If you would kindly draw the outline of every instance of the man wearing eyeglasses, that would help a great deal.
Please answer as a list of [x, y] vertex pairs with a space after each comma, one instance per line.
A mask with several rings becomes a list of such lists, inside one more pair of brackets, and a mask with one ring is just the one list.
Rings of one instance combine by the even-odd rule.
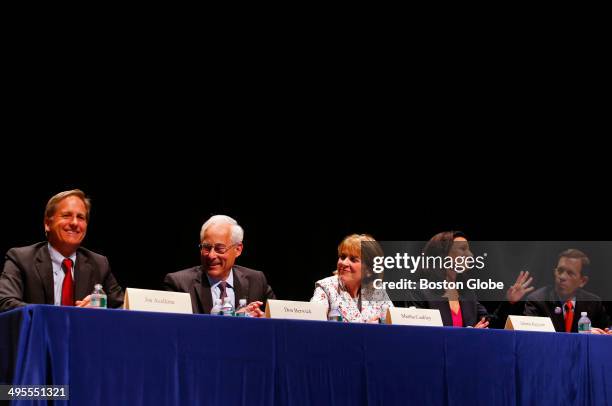
[[530, 316], [550, 317], [557, 332], [577, 332], [581, 312], [586, 312], [593, 326], [592, 333], [601, 334], [609, 333], [607, 328], [610, 324], [609, 316], [599, 297], [592, 293], [582, 290], [589, 280], [588, 271], [590, 261], [586, 254], [577, 249], [567, 249], [560, 254], [557, 266], [553, 271], [555, 280], [554, 286], [546, 286], [535, 291], [526, 298], [524, 314]]
[[231, 217], [223, 215], [214, 215], [203, 224], [200, 234], [200, 246], [201, 265], [176, 272], [167, 274], [164, 281], [165, 290], [190, 293], [194, 312], [209, 314], [212, 308], [215, 299], [229, 298], [236, 308], [240, 299], [246, 299], [248, 304], [246, 311], [252, 316], [263, 318], [264, 314], [260, 308], [267, 299], [274, 299], [275, 295], [262, 272], [236, 265], [234, 260], [242, 254], [244, 232], [241, 226]]

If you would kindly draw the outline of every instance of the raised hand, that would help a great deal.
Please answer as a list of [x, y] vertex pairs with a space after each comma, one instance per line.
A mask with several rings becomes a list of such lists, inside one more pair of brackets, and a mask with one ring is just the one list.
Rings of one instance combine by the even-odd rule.
[[533, 280], [533, 278], [529, 276], [529, 271], [521, 271], [518, 276], [515, 282], [508, 290], [506, 295], [507, 300], [512, 304], [513, 304], [519, 301], [528, 293], [536, 289], [530, 285]]

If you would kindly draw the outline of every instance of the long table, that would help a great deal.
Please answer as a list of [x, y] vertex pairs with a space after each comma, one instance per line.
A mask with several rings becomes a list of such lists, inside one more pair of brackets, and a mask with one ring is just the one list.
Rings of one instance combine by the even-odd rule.
[[[19, 385], [69, 385], [70, 404], [79, 405], [452, 405], [612, 405], [612, 337], [558, 333], [544, 333], [456, 328], [417, 327], [305, 321], [238, 318], [202, 315], [187, 315], [33, 305], [0, 314], [0, 383]], [[47, 404], [47, 401], [27, 401], [22, 404]]]

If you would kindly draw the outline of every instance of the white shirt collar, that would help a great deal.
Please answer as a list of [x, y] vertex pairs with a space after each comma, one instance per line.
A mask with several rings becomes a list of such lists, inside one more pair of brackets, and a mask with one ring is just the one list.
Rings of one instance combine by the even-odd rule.
[[[48, 247], [52, 263], [56, 265], [60, 270], [62, 265], [63, 261], [66, 257], [65, 257], [54, 248], [53, 247], [50, 243], [48, 243]], [[73, 270], [76, 263], [76, 250], [75, 252], [71, 254], [68, 258], [72, 260], [73, 264]]]
[[[229, 275], [225, 281], [226, 281], [228, 286], [232, 288], [233, 288], [233, 267], [230, 271]], [[217, 279], [210, 277], [207, 273], [206, 276], [208, 279], [211, 287], [213, 287], [223, 280]]]

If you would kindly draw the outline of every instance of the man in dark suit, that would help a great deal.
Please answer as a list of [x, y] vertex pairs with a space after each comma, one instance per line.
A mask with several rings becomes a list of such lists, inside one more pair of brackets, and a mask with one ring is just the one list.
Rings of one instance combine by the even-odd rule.
[[243, 230], [233, 218], [222, 215], [216, 215], [207, 220], [202, 227], [200, 235], [200, 247], [201, 265], [180, 271], [167, 274], [164, 280], [164, 286], [168, 291], [185, 292], [191, 294], [192, 306], [195, 313], [210, 313], [215, 299], [229, 298], [236, 308], [240, 299], [247, 299], [247, 312], [256, 317], [262, 317], [263, 313], [259, 307], [268, 299], [274, 299], [275, 295], [262, 272], [235, 265], [236, 258], [241, 255], [243, 248]]
[[555, 285], [541, 288], [535, 291], [526, 298], [524, 315], [533, 316], [550, 317], [556, 330], [560, 332], [578, 332], [578, 321], [581, 316], [581, 312], [586, 312], [593, 326], [592, 333], [605, 333], [605, 329], [610, 325], [609, 317], [603, 304], [599, 297], [582, 289], [587, 283], [589, 279], [588, 274], [589, 259], [582, 251], [575, 249], [567, 249], [560, 254], [557, 266], [554, 270]]
[[81, 190], [76, 189], [59, 193], [50, 199], [45, 210], [44, 226], [48, 241], [24, 247], [12, 248], [7, 252], [3, 271], [0, 277], [0, 312], [29, 304], [49, 304], [87, 307], [90, 303], [90, 294], [98, 283], [102, 285], [107, 297], [109, 307], [120, 307], [123, 302], [123, 292], [111, 272], [107, 258], [79, 246], [86, 235], [91, 204], [89, 200]]

